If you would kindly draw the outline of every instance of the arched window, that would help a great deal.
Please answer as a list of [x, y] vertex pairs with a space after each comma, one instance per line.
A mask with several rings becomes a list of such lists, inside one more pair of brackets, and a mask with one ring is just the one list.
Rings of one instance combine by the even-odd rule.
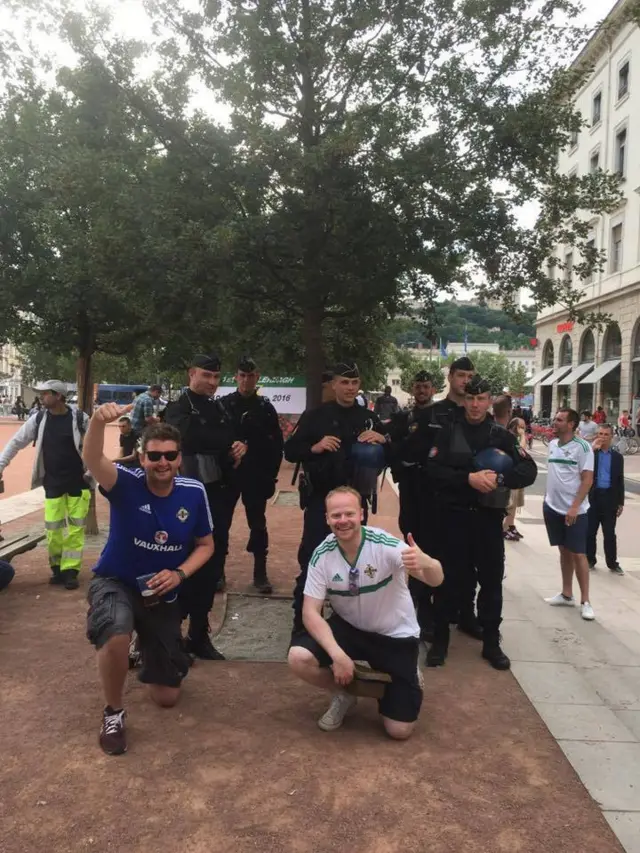
[[640, 319], [636, 325], [635, 331], [632, 344], [632, 359], [640, 359]]
[[572, 340], [568, 334], [563, 337], [561, 342], [560, 349], [559, 366], [570, 366], [572, 363]]
[[621, 334], [619, 327], [617, 323], [612, 323], [606, 330], [603, 343], [603, 360], [607, 361], [621, 358], [621, 351], [622, 347]]
[[595, 341], [593, 333], [591, 330], [587, 330], [584, 334], [582, 338], [580, 352], [580, 363], [595, 363]]
[[544, 345], [543, 349], [542, 362], [542, 368], [552, 368], [554, 365], [554, 349], [553, 344], [551, 340], [547, 340]]

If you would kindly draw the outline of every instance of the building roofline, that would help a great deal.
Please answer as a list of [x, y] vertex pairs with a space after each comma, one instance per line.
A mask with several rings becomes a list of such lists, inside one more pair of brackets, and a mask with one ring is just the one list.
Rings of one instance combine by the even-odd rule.
[[636, 0], [618, 0], [571, 64], [570, 68], [578, 68], [589, 63], [595, 63], [606, 48], [606, 43], [611, 40], [630, 19], [625, 15], [631, 9]]

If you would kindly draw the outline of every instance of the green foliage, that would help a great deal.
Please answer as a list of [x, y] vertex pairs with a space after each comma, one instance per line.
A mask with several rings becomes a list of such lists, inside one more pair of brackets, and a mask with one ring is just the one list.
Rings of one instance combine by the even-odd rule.
[[502, 349], [532, 349], [530, 340], [535, 337], [535, 309], [524, 310], [515, 317], [501, 311], [478, 305], [464, 305], [451, 300], [435, 304], [433, 313], [426, 321], [405, 317], [396, 318], [390, 325], [390, 332], [393, 343], [397, 346], [409, 346], [416, 347], [420, 344], [424, 347], [438, 346], [440, 340], [446, 344], [451, 341], [463, 341], [466, 328], [469, 343], [498, 343]]
[[438, 360], [433, 360], [427, 357], [419, 357], [415, 353], [400, 349], [396, 349], [395, 354], [395, 361], [397, 366], [401, 368], [401, 387], [407, 393], [411, 393], [415, 374], [422, 370], [428, 371], [432, 376], [433, 383], [437, 391], [442, 391], [445, 384], [445, 374]]
[[[127, 353], [132, 361], [153, 343], [160, 370], [178, 369], [194, 348], [219, 349], [228, 363], [239, 348], [252, 350], [264, 365], [295, 371], [304, 365], [312, 403], [319, 398], [321, 370], [338, 356], [356, 355], [372, 385], [385, 373], [389, 323], [412, 297], [423, 305], [428, 335], [434, 330], [436, 302], [462, 285], [484, 297], [498, 297], [512, 314], [520, 288], [528, 287], [538, 308], [561, 302], [577, 317], [581, 289], [547, 273], [546, 261], [558, 243], [584, 249], [590, 217], [613, 208], [620, 196], [616, 177], [600, 173], [570, 180], [556, 173], [557, 152], [581, 123], [570, 102], [589, 70], [563, 72], [561, 66], [583, 41], [586, 33], [557, 23], [558, 14], [571, 21], [577, 7], [573, 0], [551, 0], [533, 8], [528, 0], [472, 2], [465, 0], [304, 0], [255, 2], [214, 0], [196, 6], [179, 0], [148, 0], [156, 39], [149, 80], [136, 75], [146, 48], [113, 38], [103, 14], [66, 15], [62, 31], [79, 59], [73, 69], [58, 69], [56, 86], [37, 86], [29, 56], [24, 77], [12, 43], [0, 43], [0, 60], [14, 58], [0, 117], [0, 282], [3, 308], [0, 335], [56, 353]], [[192, 85], [229, 110], [229, 128], [223, 129], [189, 106]], [[43, 28], [57, 26], [55, 5], [28, 0], [23, 6], [46, 18]], [[524, 228], [517, 212], [527, 202], [540, 207], [536, 229]], [[600, 258], [587, 254], [575, 273], [584, 278]], [[452, 336], [459, 336], [458, 317], [446, 320]]]
[[[490, 382], [492, 395], [508, 392], [515, 396], [522, 396], [525, 390], [524, 383], [527, 377], [526, 371], [521, 364], [512, 365], [504, 354], [478, 351], [470, 351], [469, 355], [478, 373]], [[459, 355], [449, 355], [445, 364], [450, 365]]]

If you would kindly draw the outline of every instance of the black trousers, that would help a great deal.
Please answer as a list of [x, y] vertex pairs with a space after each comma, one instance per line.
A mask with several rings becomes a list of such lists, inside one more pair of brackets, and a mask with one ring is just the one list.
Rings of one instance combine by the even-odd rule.
[[[303, 600], [309, 562], [314, 551], [329, 534], [330, 530], [326, 522], [325, 495], [312, 493], [308, 500], [304, 513], [302, 537], [298, 551], [298, 559], [300, 570], [296, 580], [293, 592], [293, 609], [294, 613], [293, 628], [294, 633], [304, 630], [302, 619]], [[368, 504], [363, 498], [364, 522], [366, 524], [368, 516]]]
[[264, 495], [264, 490], [259, 491], [246, 487], [236, 488], [231, 499], [233, 500], [232, 517], [237, 502], [241, 497], [244, 508], [246, 518], [250, 533], [246, 548], [247, 552], [251, 553], [258, 558], [266, 559], [268, 551], [268, 535], [266, 517], [266, 509], [267, 499]]
[[599, 527], [602, 526], [606, 563], [609, 568], [614, 568], [617, 564], [617, 539], [615, 530], [617, 521], [617, 513], [618, 505], [612, 489], [595, 489], [589, 495], [590, 505], [588, 512], [587, 558], [590, 563], [596, 563], [596, 540]]
[[482, 508], [452, 509], [444, 507], [439, 510], [439, 528], [440, 546], [438, 556], [442, 563], [445, 581], [434, 592], [434, 611], [436, 635], [446, 629], [450, 622], [458, 621], [458, 614], [464, 619], [470, 588], [476, 584], [475, 571], [480, 589], [477, 602], [478, 618], [487, 639], [497, 637], [502, 618], [502, 584], [505, 558], [502, 525], [504, 515], [502, 511]]
[[211, 559], [182, 584], [179, 595], [181, 607], [182, 617], [190, 619], [189, 634], [194, 640], [208, 631], [208, 615], [213, 605], [217, 583], [224, 574], [224, 568], [229, 546], [229, 532], [237, 499], [235, 490], [230, 486], [213, 483], [205, 486], [213, 521], [214, 530], [213, 534], [215, 551]]

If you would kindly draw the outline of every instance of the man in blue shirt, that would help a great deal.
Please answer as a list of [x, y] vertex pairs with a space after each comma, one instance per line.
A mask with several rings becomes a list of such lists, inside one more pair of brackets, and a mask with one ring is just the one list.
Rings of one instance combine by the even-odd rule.
[[182, 680], [188, 672], [189, 659], [183, 646], [177, 590], [181, 583], [203, 566], [213, 554], [212, 522], [204, 487], [197, 481], [177, 475], [181, 460], [179, 432], [171, 425], [157, 424], [148, 427], [144, 434], [140, 456], [141, 469], [128, 469], [117, 465], [104, 455], [104, 431], [107, 424], [116, 420], [132, 408], [110, 403], [97, 409], [92, 418], [84, 441], [83, 460], [95, 477], [111, 508], [109, 538], [96, 566], [88, 594], [87, 637], [98, 651], [98, 666], [106, 701], [99, 741], [106, 754], [122, 754], [127, 748], [122, 697], [129, 664], [128, 653], [131, 634], [135, 629], [139, 639], [143, 663], [139, 679], [148, 685], [151, 698], [161, 707], [172, 707], [178, 699]]
[[161, 385], [151, 385], [148, 390], [140, 394], [134, 402], [131, 417], [131, 421], [132, 427], [136, 435], [140, 436], [146, 427], [158, 422], [158, 418], [156, 413], [156, 409], [162, 390]]
[[611, 447], [613, 432], [611, 425], [605, 423], [599, 427], [597, 435], [593, 442], [594, 460], [594, 468], [593, 485], [589, 495], [587, 542], [587, 558], [590, 568], [596, 568], [596, 540], [599, 527], [602, 526], [606, 563], [611, 572], [621, 576], [625, 574], [617, 560], [617, 539], [615, 530], [617, 521], [623, 510], [625, 493], [624, 480], [624, 457]]

